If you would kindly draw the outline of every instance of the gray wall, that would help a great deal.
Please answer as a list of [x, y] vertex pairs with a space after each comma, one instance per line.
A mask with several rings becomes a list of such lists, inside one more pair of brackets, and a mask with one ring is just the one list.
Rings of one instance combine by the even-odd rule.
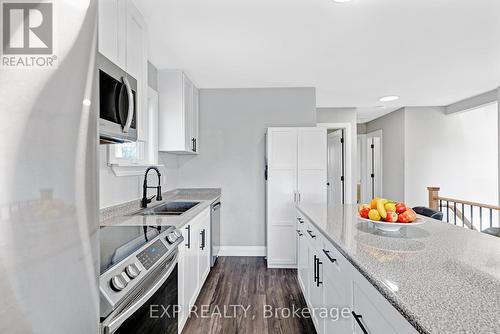
[[264, 177], [265, 155], [265, 133], [268, 126], [316, 126], [315, 92], [314, 88], [273, 88], [271, 89], [200, 89], [200, 154], [196, 156], [179, 156], [179, 186], [184, 187], [222, 187], [223, 207], [221, 221], [221, 241], [224, 246], [265, 246], [265, 184]]
[[405, 155], [404, 151], [405, 147], [405, 112], [403, 108], [395, 111], [367, 123], [366, 124], [366, 132], [369, 133], [381, 129], [383, 133], [382, 156], [383, 154], [383, 178], [382, 182], [383, 192], [383, 196], [391, 199], [405, 201], [405, 191], [404, 187], [405, 181], [404, 171]]

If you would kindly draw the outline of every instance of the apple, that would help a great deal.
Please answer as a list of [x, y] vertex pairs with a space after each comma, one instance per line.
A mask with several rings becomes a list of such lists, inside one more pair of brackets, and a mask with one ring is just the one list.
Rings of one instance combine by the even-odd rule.
[[394, 222], [398, 221], [398, 214], [396, 212], [392, 211], [387, 211], [387, 215], [385, 219], [386, 222]]

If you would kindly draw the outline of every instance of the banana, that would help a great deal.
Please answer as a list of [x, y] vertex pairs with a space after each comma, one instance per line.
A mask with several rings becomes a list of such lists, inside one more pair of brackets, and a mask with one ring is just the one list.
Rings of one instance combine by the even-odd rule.
[[386, 199], [381, 198], [377, 200], [377, 209], [381, 217], [384, 219], [387, 217], [387, 213], [385, 208], [385, 204], [389, 201]]

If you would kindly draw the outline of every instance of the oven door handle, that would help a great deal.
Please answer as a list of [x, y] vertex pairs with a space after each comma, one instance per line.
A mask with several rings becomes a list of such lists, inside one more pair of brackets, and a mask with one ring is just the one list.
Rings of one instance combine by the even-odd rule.
[[149, 290], [142, 295], [133, 303], [125, 309], [116, 313], [114, 312], [110, 314], [102, 324], [102, 334], [112, 334], [117, 331], [122, 324], [134, 313], [141, 307], [142, 307], [147, 300], [156, 293], [156, 292], [164, 283], [168, 278], [174, 269], [178, 259], [178, 252], [170, 263], [168, 268], [165, 273], [157, 280]]
[[133, 93], [128, 80], [127, 77], [123, 77], [123, 82], [126, 88], [128, 97], [128, 110], [127, 119], [124, 127], [123, 128], [123, 133], [127, 133], [130, 129], [133, 118], [134, 112], [134, 100]]

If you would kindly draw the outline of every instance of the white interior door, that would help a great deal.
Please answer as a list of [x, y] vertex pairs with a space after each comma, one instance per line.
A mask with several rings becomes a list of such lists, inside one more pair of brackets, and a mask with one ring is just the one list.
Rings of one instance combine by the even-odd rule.
[[328, 134], [328, 204], [342, 204], [344, 201], [343, 170], [343, 151], [342, 147], [343, 143], [343, 134], [341, 129], [340, 129]]
[[370, 198], [383, 197], [382, 180], [383, 171], [382, 156], [382, 141], [381, 134], [377, 133], [367, 134], [367, 176], [368, 184], [367, 191]]
[[321, 203], [327, 203], [327, 128], [300, 128], [298, 136], [298, 177], [297, 181], [298, 187], [298, 201]]
[[268, 162], [267, 199], [267, 258], [268, 266], [292, 266], [296, 265], [296, 247], [295, 214], [294, 199], [297, 187], [297, 136], [298, 132], [297, 128], [269, 128], [267, 135], [267, 156]]

